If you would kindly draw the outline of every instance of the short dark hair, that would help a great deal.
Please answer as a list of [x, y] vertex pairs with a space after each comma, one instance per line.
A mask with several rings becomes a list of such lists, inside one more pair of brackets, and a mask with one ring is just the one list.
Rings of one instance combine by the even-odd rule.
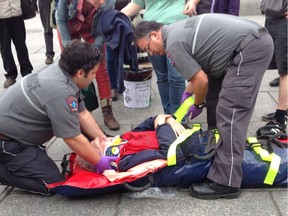
[[164, 25], [155, 21], [141, 21], [135, 28], [134, 34], [134, 38], [136, 42], [140, 39], [146, 37], [148, 37], [151, 32], [154, 31], [159, 31], [162, 27]]
[[64, 50], [61, 54], [60, 60], [59, 60], [58, 64], [61, 69], [67, 72], [70, 76], [74, 76], [79, 69], [83, 69], [85, 73], [85, 76], [87, 76], [88, 72], [93, 68], [99, 63], [100, 63], [102, 56], [101, 52], [90, 44], [86, 42], [84, 42], [78, 39], [73, 39], [75, 40], [71, 40], [65, 47]]

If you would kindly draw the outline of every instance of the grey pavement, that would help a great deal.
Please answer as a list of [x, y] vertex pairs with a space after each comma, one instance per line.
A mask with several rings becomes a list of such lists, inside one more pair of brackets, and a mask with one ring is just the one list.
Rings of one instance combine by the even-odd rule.
[[[265, 215], [288, 215], [287, 204], [287, 188], [243, 189], [241, 195], [238, 199], [230, 200], [221, 199], [209, 201], [192, 198], [189, 194], [186, 189], [169, 188], [169, 196], [165, 199], [144, 198], [140, 199], [127, 197], [122, 194], [114, 193], [82, 198], [70, 198], [59, 195], [48, 197], [28, 193], [16, 188], [0, 186], [0, 216], [19, 216], [34, 215], [40, 216], [53, 215], [57, 216], [66, 215], [76, 216], [83, 215], [118, 216], [135, 215], [179, 215], [183, 216], [190, 215], [228, 215], [245, 216], [252, 215], [256, 216]], [[128, 108], [124, 106], [122, 94], [117, 101], [113, 103], [113, 108], [114, 114], [121, 125], [121, 130], [114, 132], [111, 131], [104, 125], [101, 110], [97, 109], [93, 114], [102, 128], [108, 133], [112, 135], [121, 134], [131, 129], [147, 117], [162, 113], [159, 95], [154, 75], [151, 82], [151, 102], [149, 108]], [[255, 109], [250, 124], [248, 132], [248, 136], [254, 136], [257, 128], [266, 124], [260, 120], [262, 115], [275, 110], [277, 103], [278, 87], [270, 87], [268, 83], [278, 75], [276, 70], [267, 71], [262, 82]], [[31, 61], [34, 67], [34, 72], [38, 71], [45, 67], [45, 49], [43, 31], [40, 21], [39, 13], [37, 17], [30, 20], [25, 21], [27, 33], [27, 44]], [[59, 166], [62, 159], [63, 154], [71, 152], [62, 139], [54, 138], [47, 145], [48, 149], [48, 153]], [[3, 85], [5, 79], [3, 66], [1, 60], [0, 67], [0, 94], [4, 92]], [[262, 24], [264, 23], [264, 17], [260, 15], [254, 16], [248, 16], [244, 13], [247, 19], [253, 20]], [[54, 44], [56, 53], [55, 60], [59, 59], [60, 51], [56, 32], [55, 31]], [[202, 123], [204, 128], [206, 127], [206, 115], [205, 112], [194, 121]], [[21, 74], [17, 80], [21, 80]]]

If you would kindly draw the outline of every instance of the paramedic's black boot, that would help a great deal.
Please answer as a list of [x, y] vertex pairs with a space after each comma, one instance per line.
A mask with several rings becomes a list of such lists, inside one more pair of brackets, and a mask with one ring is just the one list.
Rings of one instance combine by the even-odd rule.
[[212, 199], [225, 198], [230, 199], [237, 198], [240, 194], [240, 189], [238, 188], [230, 187], [222, 185], [219, 184], [208, 179], [208, 180], [205, 181], [200, 183], [194, 184], [191, 185], [189, 189], [190, 194], [193, 198], [194, 197], [201, 199]]

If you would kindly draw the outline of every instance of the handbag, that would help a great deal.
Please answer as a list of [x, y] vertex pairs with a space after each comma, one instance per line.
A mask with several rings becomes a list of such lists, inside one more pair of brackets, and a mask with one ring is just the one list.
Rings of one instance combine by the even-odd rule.
[[36, 16], [36, 14], [33, 7], [32, 2], [31, 0], [21, 0], [21, 4], [22, 14], [24, 20], [32, 18]]
[[91, 112], [99, 107], [98, 98], [97, 96], [95, 87], [93, 83], [91, 83], [86, 89], [82, 89], [82, 93], [84, 96], [84, 102], [87, 109], [87, 110]]
[[276, 18], [285, 16], [285, 12], [287, 11], [287, 0], [262, 0], [260, 7], [261, 12], [267, 16], [270, 17], [274, 17]]

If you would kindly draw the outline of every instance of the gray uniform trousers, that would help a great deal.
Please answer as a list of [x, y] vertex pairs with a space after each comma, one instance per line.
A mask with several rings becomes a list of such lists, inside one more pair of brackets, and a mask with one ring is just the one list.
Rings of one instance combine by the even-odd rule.
[[50, 195], [50, 192], [46, 186], [48, 184], [64, 180], [58, 168], [54, 162], [47, 154], [45, 150], [39, 146], [33, 146], [25, 145], [13, 140], [0, 140], [0, 183], [4, 185], [17, 187], [31, 192], [38, 193], [45, 195]]
[[50, 25], [50, 16], [51, 4], [52, 0], [38, 0], [39, 4], [39, 8], [41, 21], [44, 29], [44, 36], [46, 48], [46, 56], [52, 58], [54, 57], [55, 53], [53, 49], [53, 30]]
[[227, 68], [227, 72], [222, 83], [222, 87], [220, 91], [218, 105], [217, 103], [216, 114], [217, 127], [220, 133], [221, 138], [219, 146], [213, 162], [208, 173], [207, 178], [217, 183], [227, 186], [240, 188], [243, 175], [241, 165], [243, 157], [248, 126], [254, 109], [257, 96], [261, 81], [271, 59], [273, 54], [274, 45], [270, 34], [266, 32], [262, 32], [259, 37], [254, 39], [243, 48], [230, 62]]

